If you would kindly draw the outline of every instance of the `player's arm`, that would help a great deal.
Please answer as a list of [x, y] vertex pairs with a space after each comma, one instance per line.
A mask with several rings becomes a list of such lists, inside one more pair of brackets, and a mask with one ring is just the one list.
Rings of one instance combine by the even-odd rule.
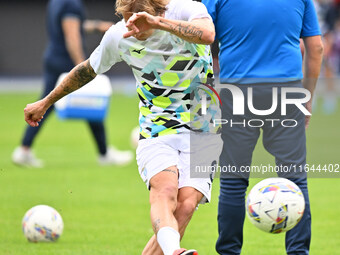
[[74, 64], [76, 65], [84, 61], [85, 59], [85, 54], [83, 50], [83, 48], [81, 32], [80, 25], [81, 27], [81, 22], [78, 17], [69, 16], [71, 17], [66, 17], [62, 19], [62, 28], [64, 35], [66, 47], [69, 54]]
[[158, 28], [169, 32], [174, 34], [179, 37], [187, 41], [194, 43], [204, 44], [208, 44], [208, 45], [213, 43], [215, 38], [215, 28], [213, 22], [208, 18], [203, 18], [195, 19], [191, 21], [187, 21], [171, 20], [160, 17], [158, 23]]
[[80, 88], [91, 81], [97, 76], [90, 64], [90, 60], [87, 60], [74, 67], [71, 71], [58, 86], [53, 89], [46, 97], [32, 104], [28, 104], [24, 110], [25, 117], [25, 121], [30, 125], [34, 127], [38, 126], [41, 120], [47, 109], [60, 99], [70, 93]]
[[192, 43], [205, 44], [211, 44], [214, 42], [215, 34], [215, 28], [213, 22], [208, 18], [200, 18], [194, 19], [190, 21], [177, 20], [173, 20], [167, 19], [161, 16], [154, 16], [149, 14], [145, 12], [140, 12], [132, 15], [127, 21], [126, 25], [129, 30], [128, 32], [124, 34], [124, 38], [135, 35], [139, 33], [144, 32], [150, 29], [158, 29], [166, 31], [171, 33], [187, 41]]
[[[304, 72], [303, 87], [309, 90], [311, 94], [311, 98], [309, 102], [307, 102], [306, 107], [308, 111], [312, 112], [312, 100], [318, 77], [319, 77], [322, 62], [323, 52], [323, 45], [322, 40], [320, 35], [316, 35], [318, 36], [304, 37], [303, 39], [305, 51], [304, 60]], [[305, 126], [308, 127], [310, 118], [310, 116], [306, 116], [306, 121]]]

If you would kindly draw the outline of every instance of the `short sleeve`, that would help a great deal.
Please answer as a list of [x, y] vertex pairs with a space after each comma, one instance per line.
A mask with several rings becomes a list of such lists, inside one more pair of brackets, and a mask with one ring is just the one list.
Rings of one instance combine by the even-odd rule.
[[119, 51], [119, 41], [121, 40], [123, 33], [119, 30], [119, 26], [121, 22], [111, 27], [104, 35], [98, 47], [94, 50], [89, 59], [91, 67], [93, 68], [96, 74], [100, 74], [104, 73], [110, 69], [115, 63], [122, 61]]
[[216, 9], [217, 11], [217, 0], [202, 0], [202, 2], [206, 7], [208, 12], [212, 19], [215, 24], [216, 24], [217, 13]]
[[170, 11], [170, 17], [167, 18], [174, 18], [178, 20], [190, 21], [194, 19], [203, 18], [209, 18], [211, 21], [211, 18], [209, 14], [205, 5], [200, 2], [189, 0], [172, 0], [169, 5]]
[[317, 16], [316, 12], [315, 7], [312, 0], [305, 0], [305, 9], [304, 13], [302, 29], [301, 33], [301, 37], [306, 37], [318, 35], [321, 35], [321, 31], [319, 25]]
[[76, 1], [65, 1], [64, 4], [64, 6], [61, 18], [70, 17], [75, 17], [81, 19], [83, 11], [83, 7], [81, 3], [82, 2]]

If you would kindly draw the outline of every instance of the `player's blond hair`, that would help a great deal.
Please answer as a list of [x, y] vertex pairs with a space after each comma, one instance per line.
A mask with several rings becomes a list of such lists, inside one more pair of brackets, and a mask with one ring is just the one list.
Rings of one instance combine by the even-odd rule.
[[121, 14], [130, 12], [134, 13], [138, 12], [142, 12], [144, 11], [152, 15], [159, 15], [165, 12], [166, 10], [166, 6], [168, 2], [168, 0], [117, 0], [116, 3], [116, 13]]

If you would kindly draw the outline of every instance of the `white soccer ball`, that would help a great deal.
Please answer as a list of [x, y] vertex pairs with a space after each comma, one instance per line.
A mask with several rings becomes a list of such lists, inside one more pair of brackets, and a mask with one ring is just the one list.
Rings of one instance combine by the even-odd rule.
[[130, 137], [130, 141], [131, 145], [133, 148], [137, 148], [140, 134], [140, 127], [138, 126], [134, 128], [133, 129], [131, 132]]
[[247, 215], [253, 225], [262, 230], [269, 233], [278, 233], [285, 232], [291, 229], [299, 222], [303, 215], [305, 207], [305, 202], [303, 194], [297, 185], [288, 179], [282, 178], [269, 178], [261, 181], [253, 187], [248, 195], [246, 206]]
[[63, 231], [64, 224], [62, 218], [58, 212], [53, 208], [49, 206], [45, 205], [37, 205], [28, 210], [24, 216], [22, 222], [22, 226], [23, 232], [28, 241], [35, 242], [54, 242], [59, 238]]

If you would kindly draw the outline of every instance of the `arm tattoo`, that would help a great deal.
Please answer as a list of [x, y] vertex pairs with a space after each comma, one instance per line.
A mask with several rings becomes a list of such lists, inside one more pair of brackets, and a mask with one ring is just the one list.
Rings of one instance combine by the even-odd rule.
[[153, 224], [153, 229], [155, 234], [157, 234], [158, 230], [159, 232], [160, 226], [159, 227], [160, 224], [160, 219], [156, 219]]
[[178, 174], [176, 170], [169, 169], [165, 169], [162, 171], [166, 172], [170, 172], [173, 173], [177, 175]]
[[195, 26], [191, 25], [184, 25], [181, 23], [177, 24], [179, 25], [174, 25], [166, 22], [162, 20], [160, 20], [160, 22], [166, 25], [170, 28], [170, 30], [174, 31], [175, 33], [176, 34], [183, 37], [192, 38], [197, 38], [200, 40], [202, 40], [203, 33], [204, 32]]
[[48, 95], [48, 99], [52, 101], [53, 103], [55, 102], [64, 96], [80, 88], [91, 81], [96, 77], [96, 74], [93, 69], [90, 65], [89, 61], [86, 61], [82, 63], [73, 68], [69, 75], [65, 78], [59, 86], [62, 90], [61, 93], [54, 90]]
[[96, 75], [90, 65], [89, 60], [78, 65], [72, 70], [72, 74], [74, 74], [66, 81], [72, 85], [70, 86], [66, 86], [64, 82], [62, 83], [64, 91], [67, 93], [70, 93], [80, 88], [94, 79]]

